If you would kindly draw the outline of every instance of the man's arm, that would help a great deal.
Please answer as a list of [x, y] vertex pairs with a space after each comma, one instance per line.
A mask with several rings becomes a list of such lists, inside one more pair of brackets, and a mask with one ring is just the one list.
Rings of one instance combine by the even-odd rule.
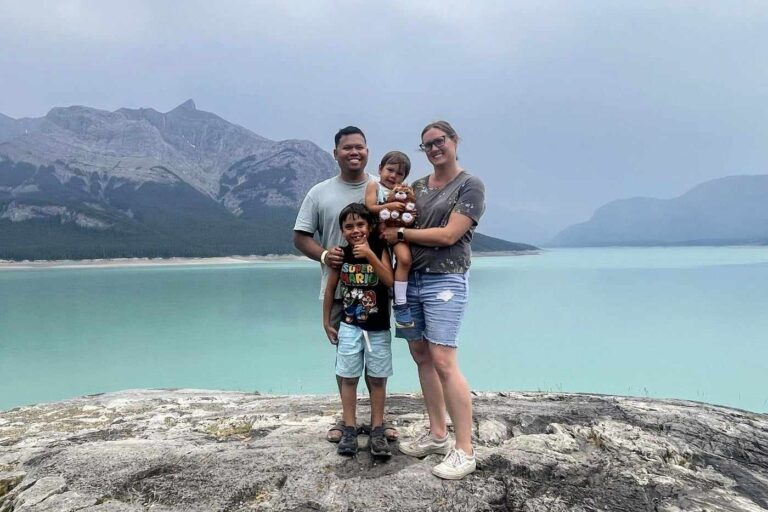
[[322, 251], [324, 250], [320, 244], [313, 238], [312, 234], [306, 232], [294, 230], [293, 235], [293, 242], [296, 249], [297, 249], [306, 256], [316, 261], [319, 261]]
[[320, 261], [326, 265], [332, 268], [340, 268], [343, 257], [343, 251], [338, 246], [327, 249], [328, 252], [322, 262], [321, 258], [325, 249], [313, 238], [312, 234], [302, 231], [294, 230], [293, 235], [293, 242], [295, 247], [304, 255], [316, 261]]

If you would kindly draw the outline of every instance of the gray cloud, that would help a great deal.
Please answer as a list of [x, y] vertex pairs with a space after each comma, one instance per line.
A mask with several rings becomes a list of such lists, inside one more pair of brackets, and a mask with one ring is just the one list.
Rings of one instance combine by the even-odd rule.
[[404, 149], [415, 160], [414, 176], [427, 172], [425, 159], [415, 151], [421, 126], [437, 118], [447, 118], [464, 138], [459, 154], [465, 167], [487, 180], [489, 200], [512, 211], [522, 209], [539, 213], [555, 224], [581, 220], [606, 200], [637, 195], [671, 197], [704, 180], [725, 175], [768, 173], [768, 69], [763, 62], [768, 50], [768, 14], [762, 2], [478, 2], [438, 1], [370, 3], [347, 1], [310, 1], [304, 2], [38, 1], [4, 2], [0, 7], [0, 70], [0, 112], [15, 117], [43, 115], [52, 106], [84, 104], [107, 109], [148, 106], [167, 111], [191, 96], [203, 108], [270, 138], [307, 138], [330, 150], [332, 134], [342, 125], [357, 124], [368, 133], [374, 160], [390, 149]]

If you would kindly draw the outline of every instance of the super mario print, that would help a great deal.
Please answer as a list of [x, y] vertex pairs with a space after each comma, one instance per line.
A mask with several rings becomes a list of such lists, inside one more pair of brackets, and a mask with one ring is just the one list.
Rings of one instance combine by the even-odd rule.
[[380, 281], [371, 264], [365, 263], [345, 263], [341, 266], [340, 279], [342, 284], [344, 312], [346, 317], [345, 322], [357, 324], [366, 322], [370, 315], [379, 312], [376, 293], [374, 288]]

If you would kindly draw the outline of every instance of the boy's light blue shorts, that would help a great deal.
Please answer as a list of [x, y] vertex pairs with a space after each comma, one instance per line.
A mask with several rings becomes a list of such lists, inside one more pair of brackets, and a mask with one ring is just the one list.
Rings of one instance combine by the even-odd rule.
[[368, 376], [376, 378], [384, 378], [393, 376], [391, 344], [391, 330], [373, 331], [367, 331], [372, 350], [368, 350], [363, 333], [361, 328], [342, 322], [339, 327], [335, 369], [338, 376], [349, 378], [361, 377], [364, 368], [366, 368]]

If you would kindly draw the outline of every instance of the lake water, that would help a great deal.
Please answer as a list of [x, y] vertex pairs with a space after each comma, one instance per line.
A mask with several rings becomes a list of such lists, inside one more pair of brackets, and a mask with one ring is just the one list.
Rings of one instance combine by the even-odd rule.
[[[460, 336], [460, 363], [473, 389], [565, 391], [692, 399], [766, 413], [768, 405], [768, 247], [731, 247], [727, 248], [645, 248], [555, 249], [538, 255], [475, 258], [471, 272], [470, 304]], [[133, 388], [195, 388], [240, 390], [267, 393], [335, 393], [334, 351], [324, 337], [317, 297], [319, 271], [315, 263], [299, 261], [206, 266], [16, 270], [0, 270], [0, 409], [87, 394]], [[404, 341], [394, 339], [395, 376], [389, 381], [391, 391], [417, 391], [418, 379]]]

